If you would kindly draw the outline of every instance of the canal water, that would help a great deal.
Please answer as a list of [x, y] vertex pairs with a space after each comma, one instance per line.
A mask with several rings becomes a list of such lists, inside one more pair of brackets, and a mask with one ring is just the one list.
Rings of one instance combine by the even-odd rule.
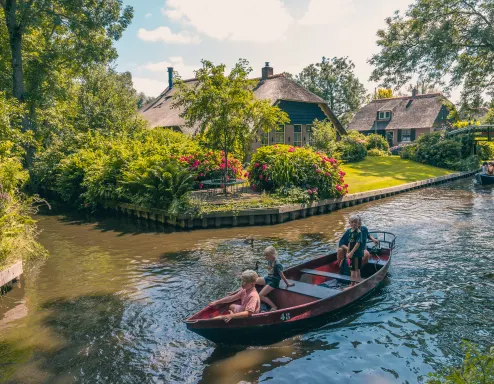
[[[461, 357], [461, 341], [467, 340], [486, 346], [494, 338], [494, 275], [492, 268], [494, 257], [494, 189], [476, 187], [469, 179], [412, 192], [324, 215], [273, 226], [168, 233], [143, 223], [124, 222], [113, 219], [84, 221], [62, 216], [39, 216], [40, 240], [51, 254], [47, 260], [30, 268], [21, 281], [9, 294], [0, 298], [0, 382], [17, 383], [229, 383], [250, 382], [291, 383], [423, 383], [425, 375], [445, 364], [457, 363]], [[380, 289], [364, 301], [329, 321], [325, 326], [269, 346], [241, 348], [219, 347], [186, 330], [182, 320], [212, 300], [236, 288], [239, 273], [261, 258], [263, 248], [272, 243], [279, 250], [281, 263], [289, 266], [333, 250], [345, 227], [349, 214], [359, 212], [372, 230], [389, 230], [399, 236], [389, 275]], [[250, 236], [255, 238], [253, 248], [243, 240]]]

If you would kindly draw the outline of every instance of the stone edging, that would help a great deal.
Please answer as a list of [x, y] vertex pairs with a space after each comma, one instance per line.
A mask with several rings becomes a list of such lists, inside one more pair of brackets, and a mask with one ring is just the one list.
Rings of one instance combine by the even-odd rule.
[[22, 261], [18, 261], [18, 262], [5, 269], [1, 271], [0, 272], [0, 287], [1, 287], [9, 283], [13, 280], [19, 277], [23, 272], [23, 266]]
[[288, 205], [272, 208], [262, 208], [234, 211], [215, 212], [198, 217], [180, 215], [177, 219], [168, 217], [165, 210], [144, 208], [129, 204], [118, 204], [115, 208], [118, 213], [173, 226], [185, 229], [229, 227], [252, 225], [265, 225], [282, 223], [290, 220], [294, 220], [314, 215], [327, 213], [347, 207], [383, 198], [416, 189], [468, 177], [474, 175], [477, 171], [470, 172], [460, 172], [405, 184], [393, 187], [365, 192], [346, 195], [342, 198], [321, 200], [311, 205], [298, 204]]

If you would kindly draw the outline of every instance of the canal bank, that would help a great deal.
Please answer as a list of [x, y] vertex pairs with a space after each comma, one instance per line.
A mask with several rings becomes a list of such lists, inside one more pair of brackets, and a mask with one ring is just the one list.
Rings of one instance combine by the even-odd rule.
[[169, 217], [166, 210], [149, 209], [130, 204], [119, 204], [115, 206], [115, 211], [119, 214], [146, 220], [183, 229], [197, 229], [278, 224], [311, 216], [330, 213], [334, 211], [410, 191], [473, 176], [478, 171], [459, 172], [387, 188], [352, 194], [336, 199], [327, 199], [315, 202], [311, 205], [299, 204], [285, 205], [273, 208], [260, 208], [244, 210], [214, 212], [197, 217], [186, 215], [180, 215], [176, 217]]
[[[494, 214], [494, 189], [474, 186], [472, 179], [465, 179], [430, 187], [318, 216], [273, 226], [225, 228], [163, 233], [142, 222], [107, 217], [98, 221], [85, 221], [63, 216], [38, 216], [41, 242], [51, 255], [39, 268], [26, 270], [21, 281], [0, 303], [0, 382], [15, 383], [50, 382], [117, 383], [196, 383], [281, 382], [354, 383], [422, 383], [429, 372], [439, 370], [445, 365], [456, 365], [462, 360], [461, 341], [467, 339], [484, 346], [490, 345], [494, 334], [492, 319], [494, 315], [494, 281], [490, 269], [478, 266], [493, 264], [494, 240], [485, 231]], [[349, 216], [358, 210], [370, 230], [390, 230], [399, 237], [388, 277], [379, 290], [323, 327], [263, 348], [220, 348], [186, 330], [182, 320], [209, 302], [238, 287], [238, 273], [262, 258], [262, 250], [272, 244], [279, 250], [280, 261], [286, 268], [331, 251], [343, 233]], [[255, 237], [254, 246], [243, 242], [248, 237]], [[267, 273], [262, 262], [259, 274]]]

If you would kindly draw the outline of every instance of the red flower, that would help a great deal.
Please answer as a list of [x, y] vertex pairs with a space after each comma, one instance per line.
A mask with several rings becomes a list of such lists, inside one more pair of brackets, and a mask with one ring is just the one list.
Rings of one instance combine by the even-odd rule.
[[263, 179], [263, 175], [261, 175], [263, 174], [259, 175], [259, 179], [262, 180]]
[[259, 163], [255, 163], [254, 167], [258, 168], [260, 165]]
[[316, 173], [321, 173], [322, 171], [320, 169], [316, 169]]
[[294, 147], [290, 147], [288, 150], [288, 152], [294, 152], [295, 150], [295, 148]]
[[249, 175], [249, 173], [247, 172], [246, 173], [245, 171], [244, 176], [246, 179]]
[[343, 188], [339, 185], [336, 185], [336, 189], [339, 191], [342, 191]]
[[312, 190], [308, 189], [310, 190], [307, 190], [307, 192], [310, 196], [312, 194]]
[[199, 185], [199, 189], [202, 189], [203, 188], [203, 184], [201, 182]]
[[265, 164], [263, 164], [262, 169], [265, 170], [266, 170], [268, 166]]

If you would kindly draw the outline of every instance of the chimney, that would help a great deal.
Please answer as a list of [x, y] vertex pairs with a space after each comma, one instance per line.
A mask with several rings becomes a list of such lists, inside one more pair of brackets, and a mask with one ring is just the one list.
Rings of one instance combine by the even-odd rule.
[[269, 62], [266, 62], [265, 65], [266, 66], [262, 68], [262, 80], [266, 80], [269, 77], [273, 75], [273, 69], [274, 68], [270, 67]]
[[412, 98], [414, 98], [418, 95], [418, 91], [417, 88], [413, 88], [412, 93]]
[[169, 90], [173, 88], [173, 67], [168, 67], [168, 81], [169, 85], [168, 86]]

